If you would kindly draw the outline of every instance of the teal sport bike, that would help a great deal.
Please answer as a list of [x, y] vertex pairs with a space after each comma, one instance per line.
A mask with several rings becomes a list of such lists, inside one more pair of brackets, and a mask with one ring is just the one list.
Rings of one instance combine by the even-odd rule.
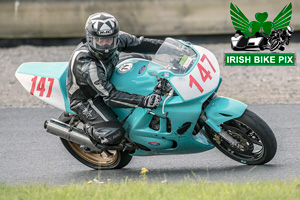
[[94, 169], [117, 169], [126, 166], [134, 156], [142, 156], [198, 153], [217, 148], [230, 158], [243, 164], [256, 165], [267, 163], [274, 157], [277, 149], [276, 139], [270, 127], [259, 116], [247, 109], [247, 105], [239, 101], [225, 97], [217, 96], [217, 92], [221, 83], [220, 69], [216, 58], [212, 52], [200, 46], [167, 37], [163, 44], [150, 61], [139, 57], [125, 59], [117, 65], [111, 81], [118, 90], [134, 94], [147, 95], [154, 93], [161, 95], [162, 100], [157, 108], [152, 110], [141, 108], [112, 108], [126, 131], [125, 137], [119, 145], [111, 146], [95, 147], [83, 130], [84, 125], [80, 118], [72, 111], [67, 97], [66, 82], [68, 62], [51, 62], [23, 63], [16, 72], [16, 77], [28, 92], [51, 105], [63, 111], [62, 115], [57, 119], [47, 120], [44, 124], [46, 131], [60, 137], [64, 146], [77, 160]]

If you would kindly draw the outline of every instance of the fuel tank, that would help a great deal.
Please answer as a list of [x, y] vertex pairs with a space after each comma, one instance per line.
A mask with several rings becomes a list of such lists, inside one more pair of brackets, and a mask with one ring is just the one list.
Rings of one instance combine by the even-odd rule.
[[156, 84], [157, 84], [157, 80], [155, 76], [152, 76], [147, 73], [147, 70], [149, 62], [148, 60], [137, 58], [132, 58], [126, 60], [122, 62], [117, 65], [114, 73], [110, 81], [111, 81], [117, 90], [130, 93], [131, 94], [137, 94], [146, 96], [153, 92], [153, 90]]

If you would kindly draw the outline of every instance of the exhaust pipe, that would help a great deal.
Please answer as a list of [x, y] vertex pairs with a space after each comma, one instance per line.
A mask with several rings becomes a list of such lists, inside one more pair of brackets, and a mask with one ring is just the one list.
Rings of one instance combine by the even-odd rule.
[[71, 142], [76, 143], [80, 145], [84, 145], [84, 146], [89, 148], [92, 150], [98, 150], [90, 140], [88, 136], [85, 135], [84, 131], [75, 127], [74, 126], [71, 130], [71, 126], [60, 121], [53, 119], [48, 120], [50, 121], [45, 121], [44, 126], [47, 132], [67, 140]]

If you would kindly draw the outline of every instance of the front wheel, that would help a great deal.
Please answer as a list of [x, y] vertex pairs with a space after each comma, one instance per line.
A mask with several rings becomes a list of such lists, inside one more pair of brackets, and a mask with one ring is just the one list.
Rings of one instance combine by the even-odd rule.
[[259, 165], [264, 164], [268, 162], [275, 156], [277, 148], [277, 144], [276, 139], [272, 131], [266, 123], [258, 115], [247, 109], [241, 117], [225, 122], [221, 126], [221, 133], [214, 132], [211, 128], [207, 127], [209, 134], [207, 134], [212, 143], [222, 152], [229, 157], [235, 160], [244, 164], [255, 165]]

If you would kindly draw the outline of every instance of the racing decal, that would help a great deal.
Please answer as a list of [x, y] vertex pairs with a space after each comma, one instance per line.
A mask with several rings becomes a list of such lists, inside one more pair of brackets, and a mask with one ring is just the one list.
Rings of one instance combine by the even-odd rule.
[[37, 76], [25, 74], [22, 74], [16, 73], [16, 76], [19, 81], [26, 90], [32, 95], [46, 102], [47, 103], [56, 107], [63, 110], [66, 110], [64, 100], [60, 87], [58, 79], [53, 79], [55, 78]]
[[152, 141], [154, 142], [149, 142], [147, 143], [153, 146], [160, 146], [160, 143], [156, 142]]
[[126, 63], [122, 65], [121, 65], [118, 70], [119, 73], [125, 73], [129, 71], [133, 66], [133, 64], [131, 63]]
[[185, 69], [189, 67], [189, 66], [193, 60], [192, 58], [186, 55], [184, 55], [180, 61], [179, 64], [180, 65]]
[[33, 95], [35, 91], [41, 92], [39, 93], [39, 97], [43, 97], [44, 95], [45, 89], [46, 91], [45, 85], [47, 84], [46, 82], [46, 78], [49, 83], [49, 86], [47, 88], [48, 92], [47, 93], [46, 98], [49, 98], [51, 96], [53, 84], [54, 83], [54, 79], [52, 78], [41, 77], [37, 85], [36, 87], [36, 85], [38, 77], [36, 76], [35, 76], [31, 79], [32, 85], [30, 90], [30, 94]]
[[147, 66], [145, 65], [139, 69], [138, 74], [142, 74], [145, 70]]
[[[180, 94], [184, 100], [188, 100], [204, 95], [213, 90], [218, 86], [220, 75], [220, 71], [218, 63], [216, 58], [211, 52], [206, 49], [199, 46], [193, 46], [200, 54], [200, 59], [199, 61], [190, 73], [184, 76], [176, 76], [170, 79], [170, 81], [176, 89]], [[184, 64], [190, 62], [188, 57], [181, 62]]]

